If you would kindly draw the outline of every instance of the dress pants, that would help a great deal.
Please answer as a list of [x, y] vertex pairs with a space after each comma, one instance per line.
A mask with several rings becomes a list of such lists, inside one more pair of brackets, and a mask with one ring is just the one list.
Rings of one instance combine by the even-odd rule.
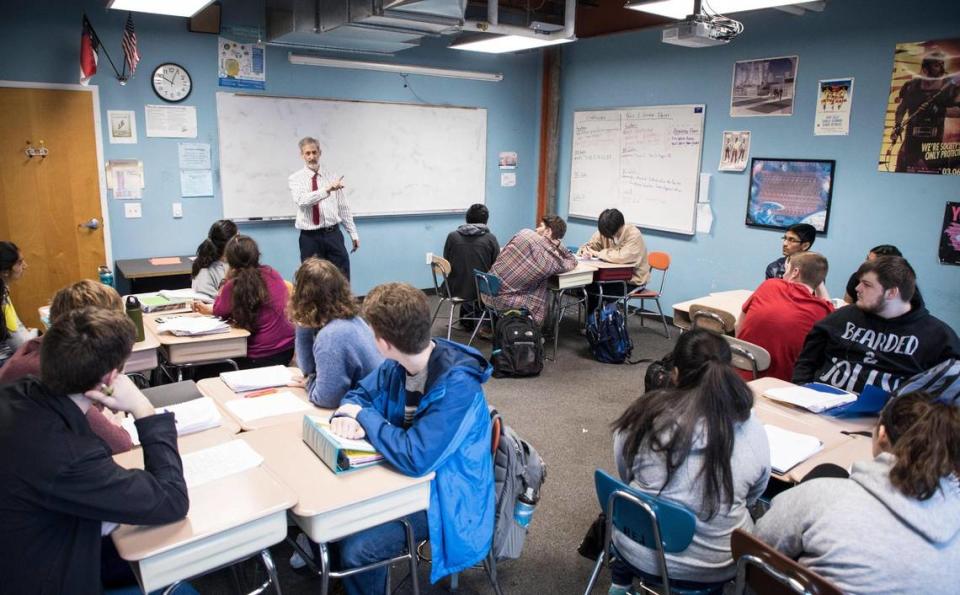
[[328, 260], [334, 264], [345, 276], [349, 281], [350, 275], [350, 265], [348, 253], [344, 244], [344, 237], [338, 225], [312, 230], [300, 230], [299, 243], [301, 262], [312, 256], [316, 256]]

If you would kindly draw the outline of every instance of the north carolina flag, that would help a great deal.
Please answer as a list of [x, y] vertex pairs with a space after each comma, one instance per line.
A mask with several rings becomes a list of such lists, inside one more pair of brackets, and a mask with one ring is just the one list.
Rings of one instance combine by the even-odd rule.
[[80, 52], [80, 84], [87, 85], [92, 77], [97, 71], [99, 44], [88, 18], [84, 14], [83, 19]]

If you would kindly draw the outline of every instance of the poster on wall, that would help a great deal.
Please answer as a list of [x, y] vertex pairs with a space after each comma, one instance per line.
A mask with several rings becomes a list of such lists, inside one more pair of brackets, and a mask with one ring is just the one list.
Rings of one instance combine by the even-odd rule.
[[218, 37], [218, 68], [219, 86], [226, 87], [261, 90], [265, 88], [265, 45], [261, 43], [242, 43], [223, 37]]
[[731, 90], [731, 117], [769, 116], [791, 116], [793, 112], [794, 94], [799, 57], [789, 56], [735, 62]]
[[940, 238], [939, 257], [941, 264], [947, 264], [960, 265], [960, 202], [947, 202], [945, 212], [942, 232]]
[[750, 131], [724, 131], [721, 152], [721, 157], [718, 169], [720, 171], [743, 171], [746, 167], [747, 160], [749, 155], [750, 139]]
[[829, 160], [752, 158], [751, 163], [751, 175], [745, 223], [749, 226], [777, 229], [786, 229], [794, 224], [803, 223], [812, 225], [818, 233], [827, 233], [835, 167], [835, 161]]
[[847, 135], [849, 131], [849, 126], [854, 78], [823, 80], [819, 80], [816, 112], [815, 117], [815, 135]]
[[134, 111], [130, 110], [107, 110], [107, 117], [109, 124], [109, 140], [110, 144], [137, 144], [136, 120]]
[[944, 40], [896, 44], [894, 62], [878, 168], [882, 172], [960, 175], [960, 106], [957, 101], [960, 90], [960, 38]]

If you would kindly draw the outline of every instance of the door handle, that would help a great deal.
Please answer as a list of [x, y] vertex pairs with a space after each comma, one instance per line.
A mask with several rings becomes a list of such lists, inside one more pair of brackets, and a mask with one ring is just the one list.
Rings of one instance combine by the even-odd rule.
[[92, 218], [87, 221], [78, 225], [78, 227], [84, 227], [90, 230], [95, 230], [99, 229], [101, 225], [100, 221], [96, 218]]

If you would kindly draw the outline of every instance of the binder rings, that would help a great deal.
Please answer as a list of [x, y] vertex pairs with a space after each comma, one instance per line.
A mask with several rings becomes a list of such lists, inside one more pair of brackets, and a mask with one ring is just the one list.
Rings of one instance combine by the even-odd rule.
[[332, 433], [329, 428], [329, 422], [326, 418], [306, 415], [303, 419], [303, 440], [314, 453], [336, 474], [360, 469], [381, 463], [385, 459], [380, 455], [367, 440], [354, 440], [343, 438]]

